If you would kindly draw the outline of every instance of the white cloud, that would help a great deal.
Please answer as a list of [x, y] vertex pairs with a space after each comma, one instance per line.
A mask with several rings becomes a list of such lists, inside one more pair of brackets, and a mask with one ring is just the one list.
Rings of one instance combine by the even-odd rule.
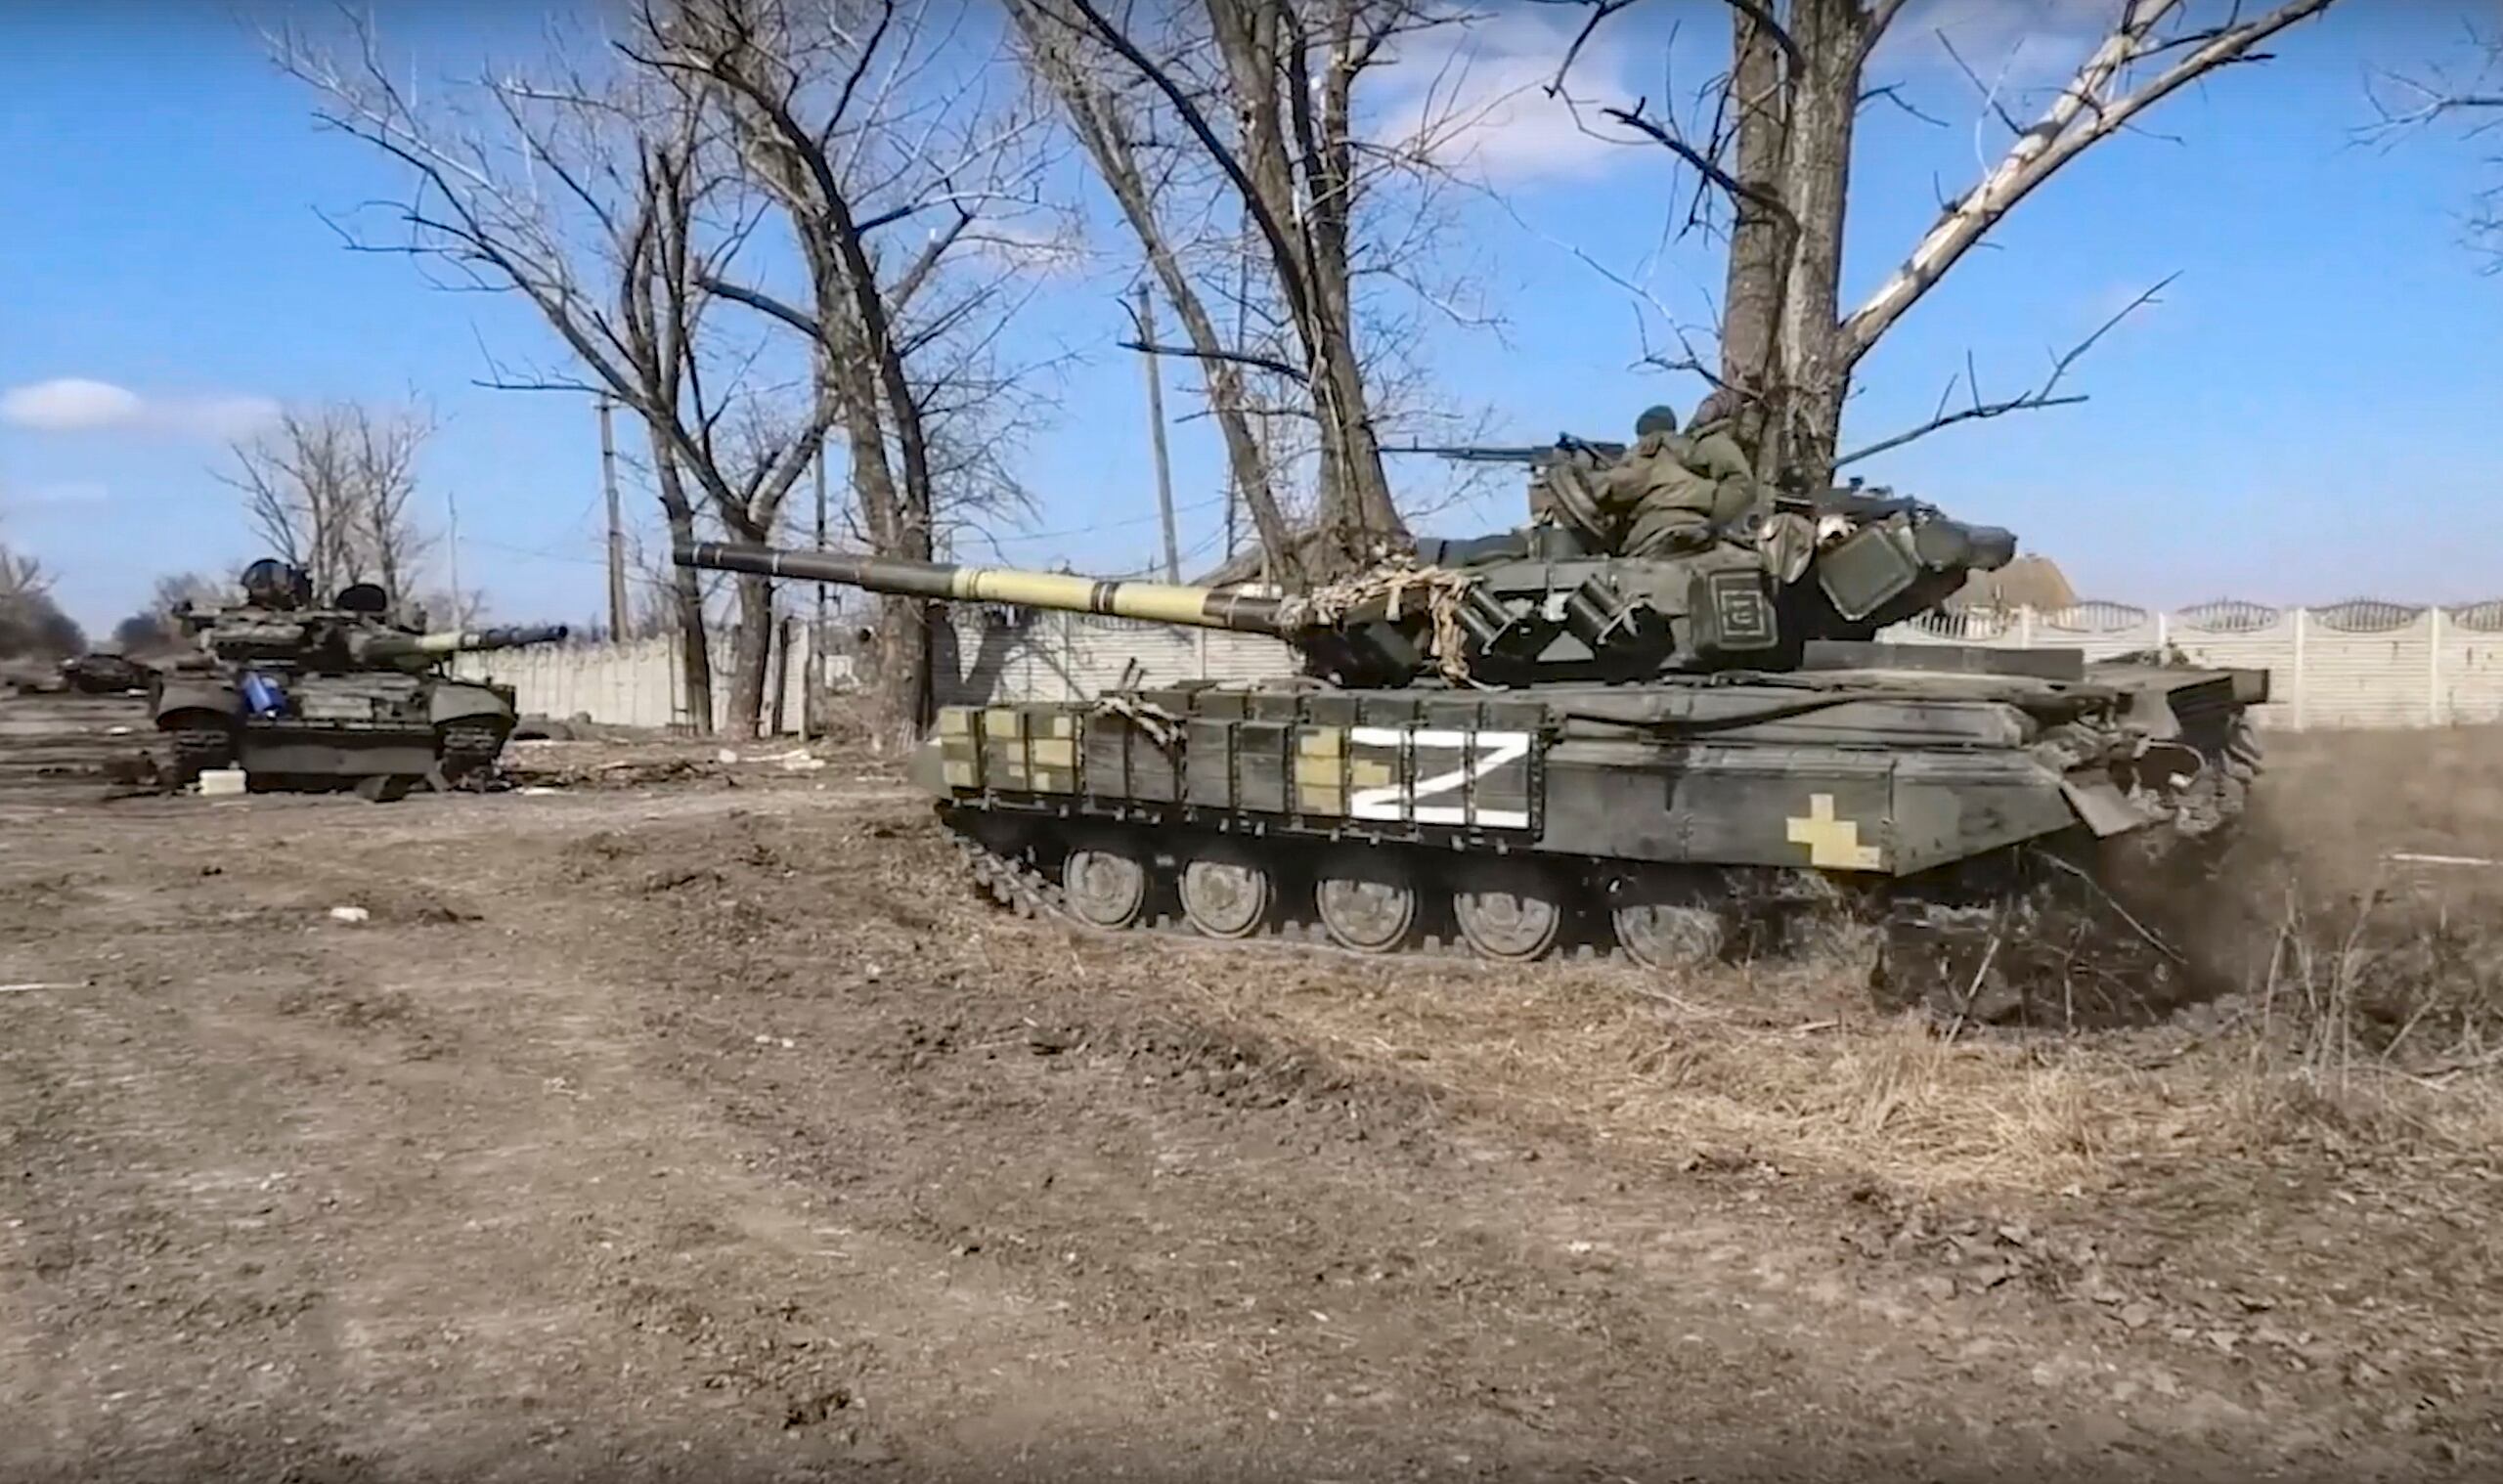
[[1498, 183], [1595, 178], [1639, 155], [1625, 145], [1641, 138], [1602, 118], [1600, 108], [1629, 103], [1646, 91], [1632, 80], [1638, 64], [1657, 65], [1659, 39], [1642, 40], [1614, 22], [1598, 27], [1576, 56], [1563, 97], [1548, 91], [1580, 27], [1580, 11], [1557, 19], [1515, 8], [1468, 26], [1455, 26], [1411, 38], [1385, 71], [1372, 134], [1383, 146], [1419, 153], [1444, 168]]
[[2019, 116], [2048, 101], [2041, 95], [2068, 80], [2116, 20], [2118, 8], [2111, 0], [2037, 0], [2031, 4], [2013, 4], [2008, 0], [1916, 0], [1890, 27], [1871, 62], [1872, 74], [1890, 67], [1947, 72], [1969, 93], [1971, 86], [1954, 64], [1957, 57]]
[[118, 430], [221, 440], [246, 435], [276, 417], [280, 408], [268, 398], [246, 396], [145, 396], [113, 383], [81, 377], [61, 377], [0, 391], [0, 423], [38, 432], [71, 433]]
[[[1422, 153], [1440, 166], [1498, 184], [1600, 178], [1623, 164], [1657, 156], [1627, 146], [1650, 141], [1602, 116], [1602, 109], [1645, 99], [1655, 116], [1668, 97], [1688, 101], [1704, 78], [1727, 65], [1726, 27], [1667, 31], [1636, 24], [1636, 13], [1613, 18], [1594, 29], [1575, 56], [1562, 98], [1548, 91], [1589, 14], [1578, 6], [1494, 7], [1484, 20], [1405, 37], [1399, 55], [1385, 66], [1370, 108], [1371, 133], [1380, 145]], [[1931, 99], [1945, 99], [1953, 89], [1978, 112], [1983, 102], [1948, 53], [1949, 45], [2018, 117], [2040, 109], [2110, 28], [2118, 0], [1913, 0], [1887, 33], [1872, 65], [1872, 83], [1913, 74]]]
[[109, 383], [70, 376], [10, 389], [0, 396], [0, 418], [18, 426], [43, 431], [86, 431], [125, 425], [143, 414], [146, 405], [135, 393]]

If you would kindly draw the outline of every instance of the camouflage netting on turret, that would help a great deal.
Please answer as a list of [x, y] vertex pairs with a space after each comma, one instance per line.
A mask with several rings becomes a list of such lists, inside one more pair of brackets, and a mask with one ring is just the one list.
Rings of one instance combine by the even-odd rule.
[[1430, 652], [1442, 677], [1454, 684], [1472, 685], [1459, 615], [1460, 600], [1473, 580], [1466, 573], [1421, 564], [1409, 557], [1392, 557], [1305, 593], [1284, 598], [1279, 609], [1280, 624], [1287, 629], [1332, 627], [1379, 602], [1387, 621], [1399, 622], [1412, 602], [1422, 602], [1428, 617]]

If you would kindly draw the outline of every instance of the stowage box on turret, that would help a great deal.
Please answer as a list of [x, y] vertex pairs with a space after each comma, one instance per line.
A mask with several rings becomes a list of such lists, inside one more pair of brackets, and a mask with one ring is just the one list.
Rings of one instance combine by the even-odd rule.
[[[833, 583], [937, 600], [991, 602], [1276, 634], [1301, 653], [1305, 673], [1249, 685], [1190, 684], [1062, 701], [944, 708], [918, 771], [992, 895], [1109, 929], [1154, 925], [1170, 902], [1180, 925], [1217, 938], [1304, 932], [1364, 953], [1451, 938], [1496, 960], [1531, 960], [1570, 943], [1667, 968], [1691, 964], [1839, 906], [1885, 922], [1888, 973], [1955, 986], [1968, 1005], [1981, 985], [2120, 952], [2136, 980], [2173, 973], [2182, 955], [2110, 894], [2212, 857], [2258, 768], [2248, 708], [2267, 698], [2265, 672], [2195, 668], [2164, 654], [2088, 664], [2078, 651], [1876, 643], [1880, 629], [1933, 608], [1973, 573], [2010, 560], [2013, 536], [1954, 521], [1919, 502], [1854, 490], [1778, 499], [1705, 547], [1655, 561], [1606, 555], [1567, 521], [1468, 542], [1421, 541], [1398, 560], [1310, 594], [1285, 596], [718, 545], [680, 548], [681, 564]], [[2081, 954], [2087, 933], [2109, 952]]]
[[451, 654], [559, 641], [569, 633], [564, 625], [424, 633], [386, 622], [387, 595], [369, 583], [350, 587], [328, 608], [308, 606], [296, 573], [275, 581], [255, 563], [242, 605], [182, 615], [201, 649], [152, 677], [152, 715], [172, 751], [172, 775], [179, 784], [211, 769], [241, 767], [255, 789], [314, 790], [351, 787], [374, 797], [394, 797], [419, 784], [445, 790], [475, 780], [493, 766], [517, 717], [511, 687], [453, 677], [442, 667]]

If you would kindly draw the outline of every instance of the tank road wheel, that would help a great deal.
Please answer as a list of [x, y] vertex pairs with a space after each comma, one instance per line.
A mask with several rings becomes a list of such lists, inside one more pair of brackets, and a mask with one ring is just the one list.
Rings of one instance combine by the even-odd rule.
[[1716, 959], [1726, 943], [1728, 929], [1724, 914], [1706, 901], [1694, 883], [1664, 873], [1632, 878], [1618, 883], [1611, 898], [1610, 917], [1618, 944], [1631, 959], [1650, 969], [1677, 971], [1698, 968]]
[[1144, 914], [1148, 894], [1149, 874], [1144, 861], [1124, 848], [1117, 845], [1078, 848], [1068, 852], [1063, 871], [1063, 889], [1070, 910], [1083, 922], [1099, 928], [1121, 930], [1135, 925]]
[[1399, 947], [1407, 938], [1418, 917], [1419, 895], [1405, 863], [1392, 857], [1368, 855], [1342, 856], [1326, 866], [1315, 887], [1316, 906], [1325, 928], [1338, 944], [1358, 952], [1384, 953]]
[[1506, 962], [1530, 962], [1543, 956], [1557, 943], [1567, 914], [1556, 882], [1532, 862], [1509, 861], [1476, 866], [1453, 898], [1454, 916], [1462, 936], [1477, 953], [1489, 959]]
[[1178, 886], [1183, 913], [1198, 932], [1215, 938], [1234, 939], [1251, 936], [1269, 920], [1274, 898], [1271, 874], [1266, 867], [1232, 851], [1196, 856], [1185, 863]]

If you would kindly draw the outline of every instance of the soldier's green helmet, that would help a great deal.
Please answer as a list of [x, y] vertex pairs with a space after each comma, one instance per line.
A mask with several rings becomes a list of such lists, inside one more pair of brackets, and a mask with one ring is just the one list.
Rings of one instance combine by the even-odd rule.
[[1677, 415], [1673, 409], [1664, 405], [1654, 405], [1644, 412], [1638, 418], [1635, 425], [1637, 439], [1655, 433], [1676, 433], [1679, 425]]

